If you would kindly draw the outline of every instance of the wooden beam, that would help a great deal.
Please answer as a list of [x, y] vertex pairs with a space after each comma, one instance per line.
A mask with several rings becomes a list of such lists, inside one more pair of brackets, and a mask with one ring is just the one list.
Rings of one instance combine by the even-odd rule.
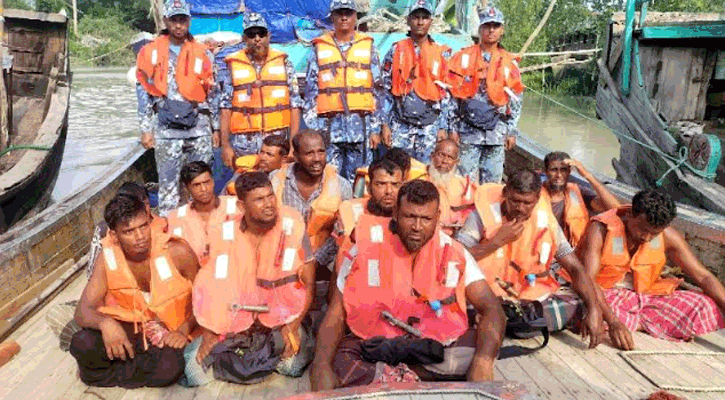
[[526, 53], [521, 55], [521, 57], [544, 56], [570, 55], [589, 54], [597, 53], [603, 49], [597, 48], [595, 49], [577, 50], [569, 51], [547, 52], [542, 52]]
[[78, 34], [78, 20], [77, 16], [78, 12], [77, 5], [77, 0], [72, 0], [72, 5], [73, 11], [72, 9], [73, 20], [73, 24], [74, 34], [77, 38]]

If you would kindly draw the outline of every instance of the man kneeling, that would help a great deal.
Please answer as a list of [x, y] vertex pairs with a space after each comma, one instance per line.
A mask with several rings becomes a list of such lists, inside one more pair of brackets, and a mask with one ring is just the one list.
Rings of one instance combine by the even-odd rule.
[[[645, 189], [634, 196], [631, 205], [619, 207], [593, 217], [577, 250], [588, 272], [605, 291], [599, 291], [601, 309], [609, 328], [609, 335], [614, 345], [620, 349], [629, 350], [634, 348], [631, 331], [642, 330], [658, 338], [672, 340], [686, 340], [725, 327], [721, 313], [725, 308], [725, 289], [718, 279], [700, 263], [692, 252], [681, 234], [669, 225], [676, 216], [676, 205], [669, 195]], [[675, 290], [683, 280], [672, 277], [662, 277], [663, 268], [668, 259], [688, 276], [703, 290], [704, 294], [687, 290]]]
[[[439, 193], [432, 183], [414, 179], [399, 190], [393, 220], [387, 225], [360, 222], [356, 228], [356, 243], [349, 252], [350, 257], [342, 264], [333, 298], [318, 335], [319, 344], [310, 377], [312, 390], [324, 390], [342, 386], [364, 385], [376, 382], [457, 379], [467, 376], [470, 381], [493, 380], [493, 365], [502, 342], [504, 323], [503, 312], [475, 261], [462, 246], [439, 229]], [[470, 330], [466, 304], [472, 304], [480, 315], [478, 327]], [[346, 325], [353, 333], [344, 336]]]
[[83, 329], [76, 333], [71, 340], [70, 352], [78, 363], [81, 380], [88, 385], [133, 388], [145, 386], [164, 386], [174, 383], [184, 371], [183, 348], [187, 343], [190, 333], [195, 324], [191, 311], [191, 287], [199, 266], [194, 252], [185, 241], [151, 229], [151, 218], [143, 202], [135, 197], [117, 195], [105, 207], [104, 218], [110, 230], [108, 236], [102, 240], [103, 249], [77, 307], [75, 319]]
[[296, 210], [278, 204], [267, 174], [260, 172], [248, 172], [240, 176], [235, 184], [239, 208], [243, 213], [242, 217], [210, 229], [210, 264], [200, 271], [194, 285], [193, 296], [194, 313], [204, 332], [200, 343], [195, 342], [190, 348], [199, 345], [195, 360], [187, 360], [187, 377], [191, 385], [205, 383], [204, 377], [189, 368], [199, 368], [195, 361], [213, 369], [214, 378], [237, 383], [253, 383], [275, 371], [289, 376], [299, 376], [312, 357], [314, 341], [303, 323], [314, 295], [314, 266], [304, 220]]

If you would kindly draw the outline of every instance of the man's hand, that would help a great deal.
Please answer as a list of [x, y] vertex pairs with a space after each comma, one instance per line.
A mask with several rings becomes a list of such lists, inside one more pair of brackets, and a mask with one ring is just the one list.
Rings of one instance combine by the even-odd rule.
[[377, 148], [377, 147], [381, 142], [381, 136], [378, 134], [372, 134], [370, 137], [369, 142], [370, 148], [373, 149]]
[[389, 148], [392, 147], [392, 132], [388, 125], [383, 125], [381, 129], [382, 138], [382, 142], [385, 146]]
[[507, 136], [505, 140], [505, 150], [506, 150], [510, 151], [514, 149], [516, 144], [516, 137], [514, 136]]
[[214, 148], [216, 148], [220, 146], [221, 140], [221, 134], [219, 130], [215, 130], [212, 135], [212, 144]]
[[284, 342], [285, 346], [285, 350], [282, 356], [282, 359], [288, 359], [294, 356], [299, 352], [301, 340], [299, 333], [299, 324], [290, 324], [282, 327], [281, 332]]
[[130, 342], [126, 333], [120, 323], [109, 317], [102, 321], [99, 325], [107, 355], [109, 359], [113, 360], [117, 359], [126, 360], [126, 353], [128, 353], [129, 360], [135, 357], [133, 346]]
[[143, 132], [140, 139], [142, 146], [146, 149], [150, 149], [154, 147], [155, 143], [153, 133], [149, 132]]
[[439, 142], [448, 138], [448, 134], [446, 130], [442, 129], [439, 129], [437, 132], [437, 142]]
[[631, 333], [621, 321], [617, 320], [609, 324], [609, 335], [613, 345], [617, 348], [625, 351], [634, 350], [634, 341]]
[[177, 349], [180, 349], [186, 346], [189, 342], [188, 337], [182, 334], [177, 331], [173, 331], [166, 334], [162, 339], [159, 345], [162, 348], [166, 346]]
[[315, 391], [332, 390], [339, 386], [338, 378], [329, 363], [317, 363], [313, 362], [310, 373], [311, 389]]
[[460, 145], [460, 139], [459, 134], [455, 131], [451, 131], [449, 135], [449, 138], [456, 142], [456, 143]]
[[601, 311], [599, 307], [594, 307], [588, 310], [587, 315], [583, 322], [581, 331], [583, 341], [588, 335], [590, 340], [588, 348], [592, 349], [598, 346], [602, 339], [603, 333], [603, 324]]
[[203, 361], [209, 354], [214, 347], [219, 341], [217, 335], [210, 331], [204, 330], [202, 337], [202, 341], [197, 352], [197, 356], [196, 359], [199, 364], [202, 364]]
[[228, 167], [232, 169], [235, 169], [234, 163], [235, 157], [235, 153], [233, 149], [230, 145], [226, 144], [222, 144], [222, 152], [221, 154], [223, 163]]
[[501, 225], [501, 226], [494, 236], [493, 239], [498, 246], [499, 247], [503, 246], [512, 242], [520, 238], [523, 232], [524, 228], [524, 221], [512, 220]]
[[579, 160], [573, 159], [566, 159], [562, 161], [564, 162], [564, 164], [570, 167], [576, 168], [579, 172], [583, 174], [586, 170], [583, 165]]

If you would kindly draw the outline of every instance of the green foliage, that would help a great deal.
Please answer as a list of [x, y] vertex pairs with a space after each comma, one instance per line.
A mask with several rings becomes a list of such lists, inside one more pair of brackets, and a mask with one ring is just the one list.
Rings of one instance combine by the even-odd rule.
[[[79, 23], [79, 37], [72, 39], [70, 45], [71, 59], [75, 65], [105, 66], [114, 65], [132, 65], [135, 60], [133, 52], [127, 46], [129, 40], [136, 32], [119, 16], [107, 16], [105, 17], [83, 17]], [[89, 45], [89, 37], [104, 42]], [[86, 35], [86, 41], [81, 40]]]
[[12, 9], [31, 10], [32, 8], [30, 4], [25, 0], [4, 0], [3, 5], [4, 8], [8, 9]]
[[649, 9], [653, 11], [659, 11], [663, 12], [672, 11], [693, 12], [702, 13], [722, 13], [725, 6], [725, 1], [721, 0], [657, 0], [649, 4]]

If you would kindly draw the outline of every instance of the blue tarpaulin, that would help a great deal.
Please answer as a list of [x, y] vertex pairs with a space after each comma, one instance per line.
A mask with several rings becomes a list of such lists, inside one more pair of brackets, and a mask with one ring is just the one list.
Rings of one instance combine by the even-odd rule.
[[203, 14], [225, 14], [238, 13], [242, 7], [242, 0], [187, 0], [190, 6], [192, 14], [196, 15]]

